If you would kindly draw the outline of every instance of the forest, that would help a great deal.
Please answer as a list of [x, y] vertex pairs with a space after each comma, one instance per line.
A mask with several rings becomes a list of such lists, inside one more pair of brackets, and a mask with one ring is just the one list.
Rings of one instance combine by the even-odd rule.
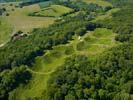
[[[52, 4], [50, 5], [59, 5], [70, 8], [73, 12], [62, 15], [56, 18], [55, 22], [47, 27], [34, 28], [29, 34], [19, 39], [13, 40], [12, 39], [3, 46], [0, 47], [0, 100], [132, 100], [133, 98], [133, 32], [133, 0], [104, 0], [113, 6], [101, 6], [95, 3], [87, 3], [82, 0], [51, 0]], [[48, 1], [46, 0], [36, 0], [34, 1], [28, 1], [20, 3], [20, 8], [38, 3]], [[34, 79], [40, 82], [35, 86], [40, 86], [41, 90], [40, 92], [39, 88], [35, 96], [31, 93], [35, 90], [33, 89], [30, 93], [26, 91], [30, 91], [34, 87]], [[52, 69], [55, 65], [55, 69], [46, 73], [38, 71], [41, 70], [41, 66], [42, 64], [45, 70], [46, 65]], [[119, 10], [113, 13], [111, 13], [108, 17], [107, 13], [115, 9]], [[0, 8], [0, 16], [7, 10]], [[57, 64], [60, 58], [60, 54], [65, 57]], [[40, 84], [44, 80], [41, 78], [46, 78], [46, 84]], [[52, 64], [51, 58], [49, 57], [53, 57], [56, 63]], [[99, 51], [104, 50], [100, 53], [96, 51], [96, 47], [100, 48]], [[65, 50], [66, 55], [61, 53]], [[110, 41], [116, 45], [109, 44]], [[60, 47], [63, 49], [58, 49]], [[53, 66], [51, 68], [50, 64]], [[46, 56], [49, 54], [50, 56]]]

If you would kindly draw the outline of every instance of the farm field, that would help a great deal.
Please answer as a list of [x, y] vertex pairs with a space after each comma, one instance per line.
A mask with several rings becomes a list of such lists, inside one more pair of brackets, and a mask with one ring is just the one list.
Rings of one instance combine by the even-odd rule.
[[32, 5], [23, 7], [24, 8], [15, 8], [13, 4], [11, 7], [9, 4], [2, 6], [5, 7], [7, 10], [7, 14], [8, 12], [9, 16], [5, 16], [5, 18], [8, 22], [9, 23], [10, 23], [13, 28], [13, 32], [15, 32], [19, 30], [22, 30], [24, 32], [28, 32], [32, 30], [33, 28], [46, 27], [47, 27], [54, 22], [55, 19], [54, 18], [44, 17], [46, 18], [38, 17], [28, 16], [28, 14], [35, 11], [39, 11], [40, 10], [40, 6], [37, 4]]
[[[17, 89], [13, 91], [10, 95], [12, 97], [17, 97], [16, 100], [19, 99], [27, 100], [29, 98], [33, 99], [37, 97], [40, 97], [45, 94], [47, 83], [48, 80], [50, 76], [59, 66], [63, 64], [66, 58], [74, 54], [83, 55], [87, 55], [93, 59], [96, 55], [97, 56], [106, 50], [112, 47], [121, 44], [115, 41], [115, 35], [112, 31], [105, 28], [99, 28], [94, 31], [90, 32], [88, 32], [83, 36], [82, 37], [76, 36], [73, 37], [74, 40], [70, 41], [68, 44], [56, 46], [51, 50], [47, 51], [47, 53], [40, 57], [37, 57], [34, 65], [30, 70], [28, 67], [27, 71], [28, 69], [33, 75], [33, 77], [31, 81], [25, 87], [21, 86]], [[12, 100], [13, 100], [13, 98], [9, 99]], [[57, 58], [59, 59], [56, 59]]]
[[58, 17], [71, 12], [74, 11], [72, 9], [64, 6], [58, 5], [52, 5], [50, 6], [42, 9], [38, 12], [36, 12], [32, 15], [38, 16], [51, 17]]

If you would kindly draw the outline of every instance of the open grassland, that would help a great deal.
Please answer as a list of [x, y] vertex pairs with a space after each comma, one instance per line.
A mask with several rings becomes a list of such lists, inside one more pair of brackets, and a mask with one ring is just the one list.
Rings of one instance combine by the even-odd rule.
[[[27, 68], [27, 70], [31, 71], [31, 72], [33, 75], [33, 77], [29, 83], [25, 86], [21, 86], [17, 89], [10, 93], [11, 97], [15, 97], [16, 99], [17, 100], [26, 100], [29, 98], [34, 99], [32, 98], [39, 97], [40, 97], [45, 94], [47, 83], [48, 80], [50, 76], [57, 68], [64, 63], [65, 59], [71, 55], [76, 54], [87, 55], [92, 58], [100, 54], [106, 50], [110, 48], [119, 44], [120, 43], [116, 42], [114, 38], [115, 38], [116, 34], [113, 33], [112, 30], [109, 30], [105, 28], [99, 28], [94, 31], [90, 32], [88, 32], [83, 36], [82, 37], [78, 36], [74, 36], [73, 39], [74, 40], [69, 41], [69, 43], [68, 44], [55, 46], [52, 50], [47, 51], [44, 55], [36, 58], [35, 63], [31, 69]], [[11, 98], [11, 100], [15, 99], [13, 98]]]
[[40, 10], [40, 6], [37, 4], [32, 5], [23, 7], [24, 8], [18, 8], [17, 6], [17, 8], [14, 6], [10, 6], [7, 2], [7, 6], [6, 3], [4, 6], [7, 10], [7, 14], [8, 12], [9, 16], [5, 16], [6, 20], [12, 25], [14, 33], [15, 32], [19, 30], [23, 30], [21, 31], [27, 32], [31, 31], [33, 28], [46, 27], [47, 27], [54, 22], [55, 19], [54, 18], [44, 17], [46, 18], [38, 17], [28, 16], [29, 13], [35, 12]]
[[73, 11], [72, 9], [61, 5], [51, 5], [51, 6], [41, 9], [41, 11], [35, 13], [35, 16], [39, 16], [50, 17], [57, 17], [61, 16], [65, 14], [67, 14]]
[[99, 28], [97, 29], [93, 32], [89, 32], [83, 37], [82, 37], [81, 41], [77, 43], [77, 51], [80, 53], [87, 55], [92, 56], [92, 57], [101, 53], [105, 51], [105, 50], [110, 48], [119, 44], [119, 42], [118, 44], [115, 40], [116, 33], [115, 35], [112, 31], [105, 28]]
[[10, 25], [6, 20], [4, 17], [0, 17], [0, 46], [2, 46], [2, 44], [8, 41], [9, 41], [12, 31], [12, 27]]
[[93, 3], [103, 7], [112, 6], [112, 4], [104, 0], [81, 0], [84, 2], [89, 3], [87, 4]]

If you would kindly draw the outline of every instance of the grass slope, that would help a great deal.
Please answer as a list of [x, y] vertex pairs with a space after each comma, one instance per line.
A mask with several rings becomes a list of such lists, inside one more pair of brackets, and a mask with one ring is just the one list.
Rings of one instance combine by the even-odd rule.
[[50, 17], [58, 17], [71, 12], [74, 11], [72, 9], [61, 5], [52, 5], [46, 8], [40, 9], [42, 10], [36, 13], [35, 12], [35, 16], [39, 16]]

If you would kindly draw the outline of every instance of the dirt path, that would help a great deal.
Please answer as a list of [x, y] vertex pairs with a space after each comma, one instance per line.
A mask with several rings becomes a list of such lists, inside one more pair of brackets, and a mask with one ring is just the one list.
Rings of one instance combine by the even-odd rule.
[[27, 70], [34, 74], [44, 75], [48, 75], [54, 72], [56, 70], [54, 70], [47, 72], [43, 72], [45, 73], [41, 72], [38, 72], [31, 69], [27, 67]]

